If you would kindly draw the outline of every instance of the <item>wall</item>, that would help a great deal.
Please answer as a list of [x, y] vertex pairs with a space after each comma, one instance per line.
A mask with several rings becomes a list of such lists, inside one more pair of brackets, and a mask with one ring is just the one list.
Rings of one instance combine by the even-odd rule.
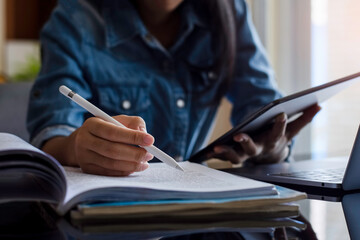
[[[316, 30], [319, 44], [314, 46], [314, 53], [317, 57], [313, 68], [319, 72], [320, 78], [313, 79], [321, 83], [340, 78], [360, 71], [359, 61], [360, 51], [359, 45], [360, 41], [360, 35], [359, 28], [360, 20], [358, 12], [360, 5], [359, 0], [346, 0], [338, 1], [334, 0], [325, 2], [326, 4], [321, 8], [326, 10], [322, 22], [317, 21]], [[314, 147], [315, 158], [320, 158], [328, 156], [349, 156], [356, 134], [360, 120], [360, 99], [359, 94], [360, 84], [357, 83], [325, 102], [322, 110], [313, 132], [313, 141], [317, 143]]]
[[5, 35], [5, 2], [6, 1], [2, 0], [0, 2], [0, 74], [4, 69], [4, 53]]

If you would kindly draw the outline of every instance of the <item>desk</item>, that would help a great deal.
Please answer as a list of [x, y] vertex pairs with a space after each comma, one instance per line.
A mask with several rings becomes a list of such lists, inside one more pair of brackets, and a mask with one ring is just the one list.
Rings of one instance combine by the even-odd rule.
[[[102, 239], [159, 239], [159, 236], [166, 235], [178, 235], [161, 239], [269, 239], [274, 229], [254, 228], [241, 230], [241, 235], [237, 232], [226, 230], [217, 233], [208, 229], [203, 229], [199, 232], [189, 235], [187, 230], [175, 231], [163, 231], [159, 230], [149, 231], [142, 231], [141, 225], [137, 225], [133, 230], [102, 234], [90, 233], [83, 233], [75, 228], [71, 228], [68, 219], [55, 219], [42, 210], [39, 211], [38, 204], [30, 203], [13, 203], [6, 205], [0, 205], [1, 220], [0, 221], [0, 239]], [[294, 229], [286, 228], [286, 233], [288, 237], [296, 235], [301, 239], [325, 239], [329, 240], [334, 239], [350, 239], [348, 228], [349, 227], [354, 239], [359, 239], [358, 220], [355, 218], [360, 218], [360, 207], [355, 207], [360, 198], [360, 192], [347, 199], [345, 195], [344, 201], [349, 205], [347, 207], [346, 220], [343, 212], [344, 202], [329, 202], [318, 200], [312, 200], [308, 199], [299, 201], [302, 216], [304, 221], [309, 221], [307, 231], [302, 231]], [[287, 239], [282, 237], [284, 228], [277, 228], [276, 233], [277, 239]], [[206, 233], [199, 233], [202, 231], [211, 231]]]
[[331, 202], [319, 200], [313, 200], [303, 200], [298, 202], [300, 206], [301, 212], [305, 218], [309, 221], [318, 239], [334, 239], [332, 240], [341, 239], [350, 239], [349, 233], [341, 202]]

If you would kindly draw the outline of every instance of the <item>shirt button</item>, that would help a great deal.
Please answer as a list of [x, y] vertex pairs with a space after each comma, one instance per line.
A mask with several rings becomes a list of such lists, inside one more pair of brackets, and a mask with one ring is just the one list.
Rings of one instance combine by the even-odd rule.
[[175, 156], [174, 159], [178, 162], [180, 162], [184, 160], [182, 156]]
[[217, 78], [217, 74], [215, 72], [211, 71], [209, 71], [208, 74], [208, 78], [212, 80], [216, 79]]
[[178, 108], [184, 108], [185, 106], [185, 101], [183, 99], [179, 98], [178, 100], [177, 98], [176, 104]]
[[126, 110], [130, 109], [131, 107], [131, 102], [128, 100], [124, 100], [122, 103], [122, 108]]

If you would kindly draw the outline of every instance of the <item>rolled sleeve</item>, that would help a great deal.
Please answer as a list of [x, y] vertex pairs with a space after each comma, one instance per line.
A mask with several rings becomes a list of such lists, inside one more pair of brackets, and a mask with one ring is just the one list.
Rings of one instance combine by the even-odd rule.
[[32, 139], [31, 144], [38, 148], [41, 148], [46, 141], [54, 137], [59, 136], [69, 136], [72, 132], [76, 130], [76, 128], [64, 125], [58, 125], [54, 126], [48, 127], [42, 130]]
[[87, 99], [91, 98], [92, 94], [88, 83], [84, 76], [84, 57], [81, 53], [83, 48], [83, 38], [80, 30], [76, 26], [77, 21], [74, 20], [73, 14], [69, 8], [65, 8], [63, 4], [59, 4], [53, 13], [50, 19], [44, 27], [41, 34], [41, 53], [42, 63], [41, 70], [37, 79], [31, 90], [27, 118], [27, 127], [30, 134], [30, 140], [35, 146], [40, 147], [44, 142], [52, 137], [59, 136], [67, 136], [75, 129], [79, 127], [83, 124], [86, 113], [86, 111], [60, 94], [59, 87], [64, 84]]

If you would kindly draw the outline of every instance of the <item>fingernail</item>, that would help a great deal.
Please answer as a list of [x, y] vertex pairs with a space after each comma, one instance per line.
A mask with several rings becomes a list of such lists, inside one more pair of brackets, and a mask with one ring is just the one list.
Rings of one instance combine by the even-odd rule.
[[146, 127], [142, 126], [140, 126], [139, 129], [140, 131], [147, 132]]
[[236, 136], [234, 139], [235, 141], [240, 142], [247, 142], [248, 140], [248, 138], [244, 136]]
[[153, 159], [153, 157], [154, 157], [151, 153], [147, 152], [144, 158], [144, 162], [147, 162]]
[[143, 141], [145, 145], [149, 145], [153, 143], [154, 140], [152, 136], [150, 135], [145, 135], [143, 139]]
[[277, 118], [277, 121], [280, 122], [285, 122], [287, 119], [287, 117], [285, 113], [280, 114]]
[[220, 147], [215, 147], [214, 150], [215, 153], [220, 154], [226, 151], [224, 150], [226, 149], [224, 149]]
[[145, 162], [141, 164], [140, 164], [138, 169], [139, 171], [143, 171], [147, 169], [149, 166], [150, 165], [146, 162]]

